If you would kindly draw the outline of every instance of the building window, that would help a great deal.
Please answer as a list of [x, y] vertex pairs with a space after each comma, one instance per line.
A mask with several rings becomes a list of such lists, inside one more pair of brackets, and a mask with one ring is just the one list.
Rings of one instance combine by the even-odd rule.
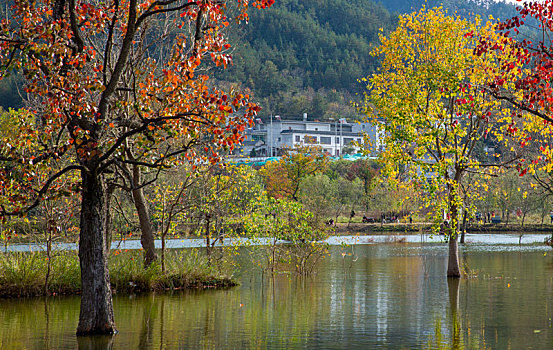
[[344, 138], [344, 144], [347, 145], [352, 144], [354, 141], [354, 139], [352, 138]]
[[331, 144], [331, 137], [325, 137], [321, 136], [320, 139], [320, 143], [323, 144]]
[[263, 140], [263, 142], [265, 138], [264, 135], [252, 135], [252, 141], [256, 141]]
[[313, 144], [317, 143], [317, 137], [315, 136], [305, 135], [304, 138], [304, 143], [309, 144]]
[[300, 135], [295, 135], [295, 142], [300, 142]]

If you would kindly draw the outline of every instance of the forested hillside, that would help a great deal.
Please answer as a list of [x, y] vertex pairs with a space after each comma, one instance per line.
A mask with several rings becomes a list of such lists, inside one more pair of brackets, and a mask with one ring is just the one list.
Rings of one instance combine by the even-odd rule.
[[[376, 2], [369, 0], [279, 0], [269, 9], [251, 12], [249, 24], [232, 27], [234, 64], [226, 70], [212, 72], [221, 83], [229, 83], [250, 89], [258, 102], [263, 107], [261, 115], [279, 114], [289, 118], [300, 118], [305, 111], [313, 119], [325, 119], [338, 115], [352, 119], [357, 114], [350, 102], [360, 99], [358, 95], [365, 87], [356, 80], [370, 74], [378, 64], [377, 60], [369, 55], [372, 46], [378, 44], [378, 32], [381, 27], [385, 33], [395, 28], [398, 14], [408, 12], [421, 7], [439, 5], [439, 0], [424, 1], [380, 0]], [[444, 7], [470, 17], [475, 13], [485, 17], [491, 14], [496, 18], [505, 18], [514, 15], [514, 6], [490, 1], [478, 2], [463, 0], [446, 0]], [[0, 104], [4, 107], [18, 107], [20, 103], [19, 94], [12, 79], [0, 83]]]
[[[351, 118], [357, 115], [350, 101], [359, 99], [357, 94], [364, 88], [357, 80], [371, 73], [378, 64], [377, 60], [369, 55], [372, 45], [378, 44], [378, 32], [381, 27], [385, 33], [396, 27], [398, 13], [410, 12], [423, 6], [438, 6], [441, 2], [437, 0], [423, 1], [382, 0], [378, 2], [367, 0], [284, 0], [276, 2], [268, 11], [252, 12], [250, 24], [241, 28], [241, 42], [234, 52], [234, 65], [218, 78], [251, 88], [263, 108], [262, 115], [278, 114], [297, 119], [305, 112], [317, 120], [339, 115]], [[495, 18], [506, 18], [515, 14], [515, 7], [504, 3], [457, 0], [446, 0], [444, 6], [452, 13], [456, 11], [463, 16], [472, 17], [475, 13], [486, 18], [491, 15]]]
[[479, 15], [485, 19], [490, 15], [497, 19], [505, 19], [514, 16], [516, 13], [515, 6], [506, 2], [490, 0], [411, 0], [407, 1], [403, 0], [374, 0], [383, 6], [388, 10], [392, 12], [403, 13], [409, 13], [418, 10], [424, 6], [428, 8], [437, 6], [441, 6], [452, 14], [454, 12], [462, 16], [471, 17], [475, 15]]
[[[243, 84], [252, 89], [264, 108], [263, 114], [273, 113], [288, 116], [300, 116], [304, 111], [316, 118], [322, 118], [326, 112], [332, 113], [349, 107], [349, 102], [362, 87], [356, 80], [374, 69], [376, 62], [369, 54], [372, 44], [378, 44], [378, 30], [383, 27], [386, 32], [395, 26], [396, 18], [380, 5], [367, 0], [284, 0], [276, 2], [269, 10], [253, 12], [250, 16], [250, 24], [243, 27], [243, 41], [235, 50], [233, 67], [224, 72], [222, 79]], [[353, 109], [349, 108], [348, 113], [354, 113]]]

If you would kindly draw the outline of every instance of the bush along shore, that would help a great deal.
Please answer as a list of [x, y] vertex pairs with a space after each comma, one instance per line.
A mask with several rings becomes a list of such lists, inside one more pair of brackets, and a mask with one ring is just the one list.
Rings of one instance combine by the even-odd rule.
[[[237, 285], [236, 281], [223, 272], [218, 271], [215, 267], [208, 263], [208, 259], [196, 250], [187, 249], [171, 251], [166, 258], [166, 270], [164, 274], [159, 263], [155, 263], [144, 269], [142, 251], [129, 251], [113, 250], [110, 256], [109, 263], [111, 284], [113, 293], [128, 294], [146, 292], [186, 289], [223, 288]], [[44, 252], [16, 252], [0, 253], [0, 298], [32, 297], [37, 296], [81, 294], [81, 282], [79, 261], [77, 253], [73, 251], [58, 251], [49, 260]]]

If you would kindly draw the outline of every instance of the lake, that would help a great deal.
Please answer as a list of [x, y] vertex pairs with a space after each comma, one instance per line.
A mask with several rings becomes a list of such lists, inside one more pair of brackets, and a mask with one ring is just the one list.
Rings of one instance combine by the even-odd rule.
[[[445, 279], [447, 247], [444, 243], [399, 243], [358, 244], [371, 241], [363, 237], [351, 246], [332, 246], [330, 256], [321, 261], [317, 274], [304, 278], [282, 273], [270, 278], [248, 262], [243, 253], [242, 269], [237, 277], [242, 285], [229, 289], [114, 297], [115, 316], [119, 334], [113, 337], [96, 337], [79, 339], [74, 335], [78, 321], [79, 297], [57, 297], [14, 300], [0, 300], [0, 349], [310, 349], [449, 349], [454, 348], [477, 349], [553, 349], [553, 252], [549, 247], [533, 244], [512, 244], [511, 240], [479, 241], [478, 235], [470, 235], [471, 243], [461, 248], [460, 256], [469, 276], [458, 281]], [[518, 243], [518, 235], [504, 235], [512, 238]]]

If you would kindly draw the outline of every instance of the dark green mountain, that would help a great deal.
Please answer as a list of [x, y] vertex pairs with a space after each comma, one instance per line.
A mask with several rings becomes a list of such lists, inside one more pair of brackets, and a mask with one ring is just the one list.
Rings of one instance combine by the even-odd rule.
[[486, 19], [491, 15], [496, 19], [504, 19], [512, 17], [516, 14], [516, 6], [502, 1], [486, 0], [402, 0], [374, 0], [383, 6], [388, 10], [392, 12], [403, 13], [408, 13], [419, 10], [424, 6], [428, 8], [440, 6], [449, 11], [450, 15], [455, 12], [461, 16], [466, 17], [470, 17], [478, 15]]
[[[218, 78], [250, 88], [263, 108], [262, 115], [278, 114], [298, 118], [306, 111], [314, 119], [323, 119], [338, 115], [349, 117], [357, 115], [350, 101], [359, 99], [363, 88], [358, 79], [369, 75], [379, 63], [369, 55], [372, 45], [378, 45], [378, 34], [381, 27], [385, 33], [395, 28], [398, 14], [418, 10], [424, 5], [428, 7], [438, 6], [443, 2], [435, 0], [416, 0], [412, 1], [396, 0], [381, 0], [377, 3], [367, 0], [277, 0], [271, 8], [251, 13], [250, 24], [239, 29], [238, 44], [234, 53], [234, 65], [218, 75]], [[516, 14], [515, 6], [491, 1], [445, 0], [443, 7], [464, 17], [472, 17], [477, 14], [487, 19], [490, 14], [495, 18], [507, 18]]]
[[299, 117], [304, 111], [316, 118], [322, 118], [328, 110], [347, 108], [346, 113], [355, 113], [349, 102], [363, 87], [356, 81], [372, 71], [377, 63], [375, 59], [369, 55], [371, 44], [377, 44], [379, 27], [387, 31], [395, 26], [396, 18], [380, 5], [367, 0], [279, 0], [269, 9], [254, 11], [250, 14], [250, 23], [242, 28], [241, 40], [234, 54], [234, 65], [218, 76], [222, 79], [233, 82], [252, 89], [264, 109], [263, 114], [277, 114]]
[[[370, 0], [277, 0], [271, 8], [251, 11], [249, 24], [230, 28], [231, 41], [234, 45], [234, 64], [224, 71], [215, 71], [215, 77], [223, 84], [228, 83], [250, 89], [263, 109], [261, 115], [279, 114], [283, 116], [300, 118], [305, 111], [312, 120], [340, 116], [351, 118], [357, 114], [350, 101], [359, 100], [364, 87], [357, 80], [370, 74], [378, 64], [377, 60], [370, 56], [371, 47], [377, 45], [379, 29], [386, 33], [395, 28], [398, 14], [417, 10], [425, 4], [429, 7], [440, 4], [438, 0], [379, 0], [379, 4]], [[488, 0], [477, 3], [471, 0], [446, 0], [444, 5], [452, 14], [454, 10], [464, 16], [471, 16], [475, 13], [485, 17], [490, 14], [496, 17], [506, 18], [515, 14], [514, 6]], [[0, 105], [6, 107], [21, 104], [13, 81], [0, 82]]]

